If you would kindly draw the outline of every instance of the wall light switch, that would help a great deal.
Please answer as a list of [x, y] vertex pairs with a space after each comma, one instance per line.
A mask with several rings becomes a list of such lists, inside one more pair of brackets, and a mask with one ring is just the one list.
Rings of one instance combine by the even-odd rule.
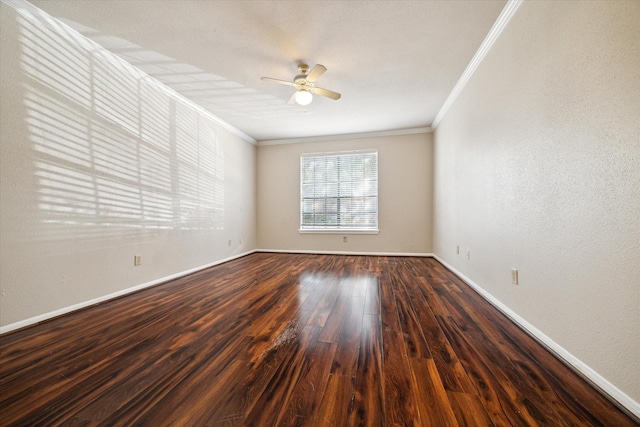
[[460, 251], [459, 245], [456, 245], [456, 254], [459, 255]]
[[348, 242], [348, 238], [347, 236], [343, 236], [343, 243], [347, 243]]
[[134, 255], [134, 266], [140, 266], [141, 264], [141, 255]]
[[518, 271], [517, 269], [513, 269], [511, 270], [512, 278], [512, 284], [516, 285], [520, 284], [518, 282]]

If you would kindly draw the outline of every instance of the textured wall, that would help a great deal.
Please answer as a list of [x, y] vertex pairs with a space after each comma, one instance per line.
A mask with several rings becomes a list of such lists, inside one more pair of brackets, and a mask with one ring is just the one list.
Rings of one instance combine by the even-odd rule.
[[[432, 135], [426, 133], [319, 142], [264, 146], [258, 146], [258, 246], [262, 249], [360, 252], [431, 253], [432, 177], [431, 161], [432, 151]], [[359, 149], [377, 149], [379, 169], [379, 235], [357, 234], [348, 235], [348, 243], [343, 243], [342, 234], [299, 233], [300, 217], [300, 154], [305, 153], [345, 151]]]
[[[640, 24], [640, 2], [530, 2], [524, 2], [435, 132], [434, 153], [434, 252], [631, 398], [640, 401]], [[518, 268], [520, 285], [511, 285], [511, 268]], [[460, 244], [460, 255], [456, 255], [455, 246]]]
[[[255, 248], [255, 147], [225, 129], [216, 120], [109, 53], [44, 15], [34, 15], [1, 5], [2, 30], [0, 184], [0, 234], [0, 326], [5, 327], [239, 254]], [[133, 267], [134, 254], [142, 255], [142, 266]]]

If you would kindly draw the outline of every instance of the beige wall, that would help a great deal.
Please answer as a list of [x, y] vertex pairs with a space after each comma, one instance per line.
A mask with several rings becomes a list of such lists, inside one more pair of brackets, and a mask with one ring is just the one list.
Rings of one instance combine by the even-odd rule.
[[[633, 400], [640, 401], [640, 29], [640, 2], [524, 2], [434, 133], [434, 253], [471, 280]], [[511, 268], [519, 269], [519, 286], [511, 285]], [[455, 253], [456, 245], [460, 245], [460, 256]]]
[[[78, 34], [50, 29], [42, 22], [17, 13], [13, 8], [2, 3], [0, 186], [0, 327], [7, 331], [16, 325], [125, 290], [253, 250], [256, 246], [255, 193], [255, 148], [208, 115], [107, 52], [96, 47]], [[134, 254], [142, 255], [142, 266], [133, 267]], [[199, 162], [205, 167], [199, 171], [192, 166]]]
[[[431, 162], [432, 150], [432, 135], [428, 133], [416, 134], [279, 145], [258, 146], [258, 195], [258, 247], [262, 249], [279, 250], [361, 252], [374, 253], [407, 253], [414, 254], [431, 252], [432, 178]], [[377, 149], [379, 168], [379, 235], [353, 234], [321, 234], [299, 233], [300, 198], [300, 155], [304, 153], [345, 151], [358, 149]], [[343, 235], [348, 236], [348, 243], [343, 243]]]
[[[414, 134], [254, 147], [199, 109], [138, 74], [136, 70], [77, 36], [64, 36], [36, 20], [18, 17], [12, 8], [2, 3], [1, 13], [0, 206], [0, 329], [259, 248], [279, 250], [422, 254], [432, 252], [632, 399], [640, 400], [640, 138], [640, 55], [640, 2], [524, 2], [434, 134]], [[299, 234], [299, 154], [370, 148], [379, 151], [380, 199], [379, 235], [348, 234], [348, 244], [342, 241], [343, 234]], [[191, 205], [186, 194], [204, 191], [181, 165], [190, 155], [184, 146], [212, 152], [215, 207]], [[108, 72], [101, 77], [86, 67], [89, 58]], [[511, 285], [511, 268], [520, 271], [520, 285]], [[47, 40], [49, 52], [28, 51]], [[133, 267], [133, 254], [142, 254], [143, 266]], [[92, 208], [100, 197], [108, 207], [99, 211]]]

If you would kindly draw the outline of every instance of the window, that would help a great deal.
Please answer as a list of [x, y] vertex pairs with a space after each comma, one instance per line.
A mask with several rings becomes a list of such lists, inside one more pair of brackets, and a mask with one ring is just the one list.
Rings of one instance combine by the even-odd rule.
[[311, 231], [347, 231], [378, 232], [378, 174], [377, 151], [368, 150], [351, 152], [305, 154], [301, 155], [300, 177], [301, 189], [301, 203], [300, 232]]

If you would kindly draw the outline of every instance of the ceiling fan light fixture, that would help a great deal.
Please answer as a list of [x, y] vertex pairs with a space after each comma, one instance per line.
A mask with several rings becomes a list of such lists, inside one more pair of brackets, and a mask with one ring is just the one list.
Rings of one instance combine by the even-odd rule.
[[296, 103], [300, 105], [305, 106], [311, 103], [313, 99], [312, 93], [305, 89], [301, 89], [297, 91], [295, 95], [295, 99]]

